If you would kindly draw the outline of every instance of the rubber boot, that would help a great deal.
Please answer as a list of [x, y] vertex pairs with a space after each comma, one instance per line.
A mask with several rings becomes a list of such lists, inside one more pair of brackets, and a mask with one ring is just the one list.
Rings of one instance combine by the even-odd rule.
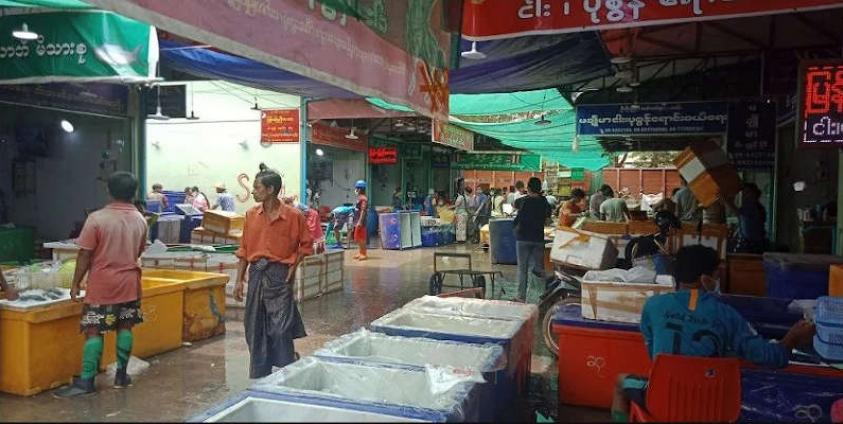
[[132, 381], [125, 368], [117, 369], [115, 374], [115, 378], [113, 387], [120, 389], [129, 387], [132, 385]]
[[72, 384], [59, 389], [53, 393], [55, 397], [62, 398], [71, 398], [96, 393], [94, 382], [94, 378], [83, 379], [74, 376]]

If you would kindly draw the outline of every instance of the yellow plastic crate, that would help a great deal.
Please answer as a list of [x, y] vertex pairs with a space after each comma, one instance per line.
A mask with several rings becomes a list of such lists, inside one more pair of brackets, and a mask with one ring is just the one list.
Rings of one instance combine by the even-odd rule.
[[82, 350], [84, 339], [79, 330], [82, 304], [69, 301], [26, 311], [0, 310], [0, 392], [26, 396], [30, 396], [69, 383], [73, 375], [80, 373]]
[[[182, 344], [183, 313], [184, 303], [184, 287], [169, 280], [148, 279], [145, 275], [142, 281], [143, 291], [141, 306], [144, 322], [133, 328], [134, 342], [131, 354], [142, 359], [179, 348]], [[116, 361], [116, 332], [108, 332], [105, 336], [105, 343], [101, 369]]]
[[145, 269], [143, 273], [144, 281], [156, 282], [179, 285], [184, 289], [182, 341], [197, 341], [225, 333], [225, 288], [230, 279], [229, 274], [176, 270], [152, 269]]

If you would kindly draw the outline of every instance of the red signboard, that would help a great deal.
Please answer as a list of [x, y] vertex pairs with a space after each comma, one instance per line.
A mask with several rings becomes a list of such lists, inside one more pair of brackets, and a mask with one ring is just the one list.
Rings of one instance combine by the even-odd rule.
[[368, 147], [368, 136], [355, 131], [355, 139], [351, 139], [346, 136], [350, 136], [351, 132], [348, 128], [333, 127], [321, 124], [313, 124], [311, 131], [311, 143], [315, 144], [328, 146], [365, 153]]
[[261, 141], [267, 143], [298, 143], [300, 138], [300, 130], [299, 109], [294, 109], [261, 110]]
[[598, 0], [464, 0], [463, 37], [472, 40], [483, 40], [505, 38], [535, 34], [548, 34], [583, 31], [597, 29], [601, 30], [681, 22], [740, 17], [838, 7], [843, 6], [839, 0]]
[[799, 107], [798, 144], [802, 147], [843, 147], [843, 61], [837, 60], [803, 62], [800, 72]]
[[396, 147], [369, 147], [369, 163], [373, 165], [393, 165], [398, 163], [398, 152]]

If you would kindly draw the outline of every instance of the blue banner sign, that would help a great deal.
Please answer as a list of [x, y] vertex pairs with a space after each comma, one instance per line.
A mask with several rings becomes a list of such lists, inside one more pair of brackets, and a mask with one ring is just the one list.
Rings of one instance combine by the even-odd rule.
[[638, 104], [586, 105], [577, 107], [577, 131], [579, 135], [588, 136], [678, 135], [721, 134], [728, 132], [728, 104], [723, 102], [701, 102], [699, 103], [649, 104]]

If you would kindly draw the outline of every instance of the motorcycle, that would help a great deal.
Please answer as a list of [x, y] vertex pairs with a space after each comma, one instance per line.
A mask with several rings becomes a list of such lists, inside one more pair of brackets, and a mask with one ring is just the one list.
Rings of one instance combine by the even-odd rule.
[[539, 298], [539, 313], [542, 318], [542, 332], [545, 343], [548, 349], [556, 356], [558, 356], [559, 347], [557, 338], [552, 333], [553, 318], [557, 313], [561, 309], [568, 305], [575, 304], [580, 304], [581, 298], [581, 283], [578, 277], [570, 274], [569, 272], [578, 273], [572, 270], [557, 267], [555, 271], [555, 279], [551, 282], [547, 284], [545, 291]]

